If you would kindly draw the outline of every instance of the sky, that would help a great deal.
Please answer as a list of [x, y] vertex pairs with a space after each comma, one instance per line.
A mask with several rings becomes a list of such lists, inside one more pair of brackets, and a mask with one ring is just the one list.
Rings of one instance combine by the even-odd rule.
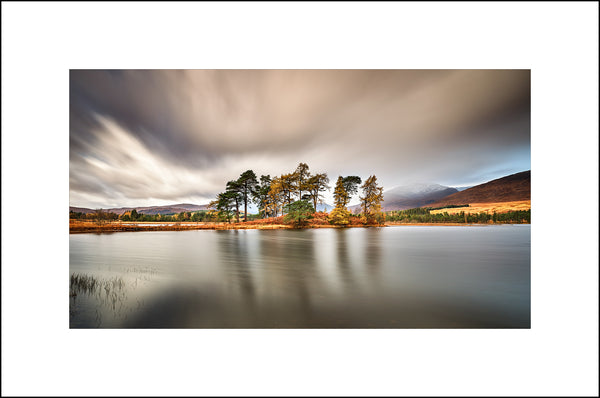
[[[374, 174], [384, 190], [414, 183], [434, 183], [453, 187], [470, 186], [529, 169], [531, 164], [530, 125], [530, 70], [70, 70], [70, 205], [91, 208], [163, 205], [181, 203], [206, 204], [225, 189], [226, 183], [250, 168], [259, 176], [293, 172], [300, 162], [307, 163], [312, 173], [327, 172], [333, 186], [338, 176], [357, 175], [364, 179]], [[332, 190], [325, 195], [325, 201], [332, 204]]]

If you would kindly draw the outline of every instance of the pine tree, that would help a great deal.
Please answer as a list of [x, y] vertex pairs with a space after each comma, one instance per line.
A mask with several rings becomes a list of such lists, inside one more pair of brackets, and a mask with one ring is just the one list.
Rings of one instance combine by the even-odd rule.
[[285, 206], [285, 210], [287, 213], [283, 220], [286, 222], [291, 222], [298, 227], [300, 227], [307, 224], [308, 220], [314, 218], [313, 214], [315, 210], [311, 203], [307, 201], [303, 200], [299, 200]]
[[263, 218], [268, 217], [269, 213], [268, 214], [267, 209], [268, 197], [271, 186], [271, 179], [270, 175], [261, 175], [260, 179], [260, 183], [257, 188], [253, 194], [254, 202], [258, 205], [259, 209], [260, 216]]
[[266, 212], [272, 214], [277, 217], [280, 206], [284, 204], [285, 198], [285, 193], [283, 187], [282, 180], [279, 176], [272, 179], [270, 184], [270, 188], [268, 193], [266, 205]]
[[343, 178], [343, 186], [347, 193], [347, 198], [346, 203], [347, 205], [350, 201], [351, 197], [357, 193], [358, 192], [358, 188], [360, 185], [362, 181], [360, 177], [356, 176], [347, 176]]
[[302, 200], [302, 191], [308, 191], [307, 182], [310, 177], [309, 166], [305, 163], [300, 163], [293, 174], [296, 186], [295, 189], [298, 194], [298, 200]]
[[319, 173], [312, 176], [308, 179], [306, 184], [308, 192], [309, 192], [308, 197], [313, 201], [313, 205], [316, 210], [317, 207], [317, 202], [322, 202], [322, 197], [321, 192], [325, 191], [330, 189], [329, 184], [329, 179], [326, 173]]
[[231, 222], [231, 218], [234, 207], [237, 211], [236, 197], [237, 199], [239, 194], [233, 191], [226, 191], [217, 195], [217, 199], [210, 203], [209, 207], [218, 210], [218, 215], [226, 218], [229, 223]]
[[338, 225], [345, 225], [349, 223], [350, 212], [346, 208], [347, 203], [349, 199], [348, 195], [343, 183], [343, 179], [340, 175], [336, 182], [334, 190], [334, 197], [335, 207], [330, 214], [328, 218], [330, 223]]
[[247, 220], [247, 206], [250, 199], [255, 193], [257, 189], [258, 183], [257, 178], [255, 174], [252, 170], [248, 170], [242, 173], [237, 181], [239, 188], [240, 193], [242, 196], [242, 200], [244, 204], [244, 222], [248, 221]]
[[297, 192], [297, 187], [295, 181], [296, 181], [296, 177], [293, 172], [289, 174], [284, 174], [279, 178], [280, 188], [283, 195], [285, 199], [284, 205], [291, 204], [293, 201], [291, 196]]
[[348, 195], [346, 190], [343, 184], [343, 179], [340, 175], [336, 181], [336, 185], [334, 189], [334, 203], [336, 208], [340, 207], [344, 209], [348, 202]]
[[380, 222], [381, 218], [377, 215], [381, 212], [381, 203], [383, 200], [383, 187], [379, 187], [377, 184], [377, 178], [373, 175], [368, 178], [361, 187], [362, 189], [362, 195], [360, 198], [366, 223], [376, 222]]
[[227, 183], [226, 188], [226, 192], [230, 194], [233, 199], [235, 203], [236, 220], [239, 224], [239, 206], [242, 199], [242, 193], [241, 195], [242, 188], [241, 184], [236, 180], [232, 180]]

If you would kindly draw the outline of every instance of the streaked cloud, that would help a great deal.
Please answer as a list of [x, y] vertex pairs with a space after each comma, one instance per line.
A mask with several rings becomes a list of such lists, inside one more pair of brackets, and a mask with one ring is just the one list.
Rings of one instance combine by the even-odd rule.
[[307, 162], [313, 171], [327, 171], [331, 177], [354, 174], [365, 177], [375, 173], [385, 188], [417, 181], [456, 185], [470, 185], [530, 168], [530, 73], [526, 70], [135, 70], [117, 71], [73, 70], [70, 77], [70, 200], [72, 205], [97, 207], [162, 204], [178, 202], [206, 203], [224, 188], [226, 181], [235, 178], [246, 169], [252, 169], [258, 174], [279, 174], [293, 170], [299, 162]]

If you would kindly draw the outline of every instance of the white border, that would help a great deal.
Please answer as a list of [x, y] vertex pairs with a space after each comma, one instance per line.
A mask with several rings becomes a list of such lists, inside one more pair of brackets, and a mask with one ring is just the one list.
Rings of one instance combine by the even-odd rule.
[[[165, 3], [2, 3], [2, 395], [9, 395], [407, 395], [598, 395], [598, 4], [592, 3]], [[65, 288], [68, 266], [68, 227], [65, 216], [68, 203], [68, 68], [532, 68], [532, 307], [532, 330], [249, 330], [101, 331], [69, 330]]]

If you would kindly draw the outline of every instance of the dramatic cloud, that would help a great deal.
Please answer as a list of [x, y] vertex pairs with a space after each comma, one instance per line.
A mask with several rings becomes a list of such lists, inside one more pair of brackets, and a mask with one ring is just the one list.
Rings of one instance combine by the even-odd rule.
[[471, 185], [530, 168], [530, 74], [528, 70], [150, 70], [104, 71], [73, 70], [70, 76], [70, 200], [72, 205], [91, 207], [166, 204], [178, 202], [206, 203], [224, 188], [226, 181], [251, 168], [258, 174], [279, 174], [293, 170], [300, 161], [308, 163], [312, 171], [326, 171], [333, 180], [338, 175], [377, 175], [380, 183], [389, 188], [411, 182], [434, 182], [452, 186]]

